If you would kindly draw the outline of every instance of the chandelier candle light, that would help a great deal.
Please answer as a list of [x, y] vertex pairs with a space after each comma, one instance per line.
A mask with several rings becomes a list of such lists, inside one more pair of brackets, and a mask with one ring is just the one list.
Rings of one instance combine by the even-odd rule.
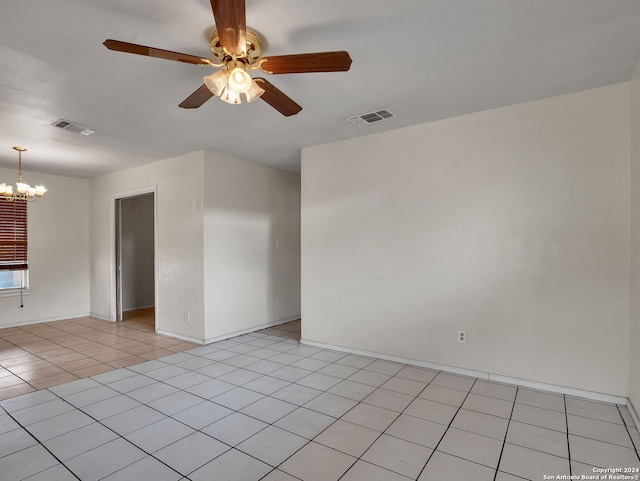
[[44, 195], [48, 191], [43, 185], [37, 185], [33, 187], [23, 182], [22, 173], [22, 152], [24, 152], [28, 149], [14, 145], [13, 149], [18, 151], [19, 159], [18, 181], [14, 190], [14, 187], [5, 183], [0, 183], [0, 198], [3, 198], [9, 201], [32, 201]]

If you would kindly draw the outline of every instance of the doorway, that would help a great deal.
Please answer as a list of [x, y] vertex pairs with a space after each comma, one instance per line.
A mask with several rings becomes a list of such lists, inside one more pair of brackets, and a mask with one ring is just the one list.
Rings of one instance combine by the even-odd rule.
[[115, 263], [115, 321], [132, 321], [148, 324], [155, 330], [157, 322], [156, 309], [155, 250], [155, 192], [145, 192], [140, 194], [121, 196], [114, 199]]

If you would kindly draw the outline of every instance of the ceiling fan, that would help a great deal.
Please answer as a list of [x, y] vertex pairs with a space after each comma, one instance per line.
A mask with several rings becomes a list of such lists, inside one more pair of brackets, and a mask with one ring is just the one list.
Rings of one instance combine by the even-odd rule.
[[204, 84], [183, 101], [179, 106], [186, 109], [198, 108], [213, 96], [218, 96], [227, 103], [240, 104], [242, 94], [249, 103], [260, 98], [285, 116], [295, 115], [302, 110], [301, 106], [265, 79], [260, 77], [252, 78], [246, 70], [259, 70], [267, 74], [277, 74], [348, 71], [352, 61], [347, 51], [324, 52], [266, 57], [262, 57], [262, 40], [259, 34], [246, 26], [245, 13], [245, 0], [210, 0], [217, 31], [213, 31], [210, 37], [211, 51], [218, 63], [211, 59], [110, 39], [105, 41], [104, 45], [111, 50], [217, 68], [217, 72], [204, 78]]

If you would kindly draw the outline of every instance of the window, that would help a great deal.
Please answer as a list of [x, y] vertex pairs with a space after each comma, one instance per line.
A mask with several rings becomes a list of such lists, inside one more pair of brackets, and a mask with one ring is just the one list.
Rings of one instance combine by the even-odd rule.
[[7, 289], [28, 289], [28, 270], [22, 270], [18, 271], [0, 271], [0, 292]]
[[27, 201], [9, 201], [5, 199], [0, 199], [0, 290], [28, 288], [28, 261], [27, 254], [28, 250], [27, 235]]

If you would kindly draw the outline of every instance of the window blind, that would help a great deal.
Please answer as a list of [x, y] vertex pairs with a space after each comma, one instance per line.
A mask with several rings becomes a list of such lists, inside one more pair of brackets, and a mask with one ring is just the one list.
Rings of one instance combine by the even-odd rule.
[[26, 270], [28, 267], [28, 261], [27, 254], [28, 250], [27, 239], [27, 201], [10, 201], [0, 198], [0, 271], [7, 270]]

